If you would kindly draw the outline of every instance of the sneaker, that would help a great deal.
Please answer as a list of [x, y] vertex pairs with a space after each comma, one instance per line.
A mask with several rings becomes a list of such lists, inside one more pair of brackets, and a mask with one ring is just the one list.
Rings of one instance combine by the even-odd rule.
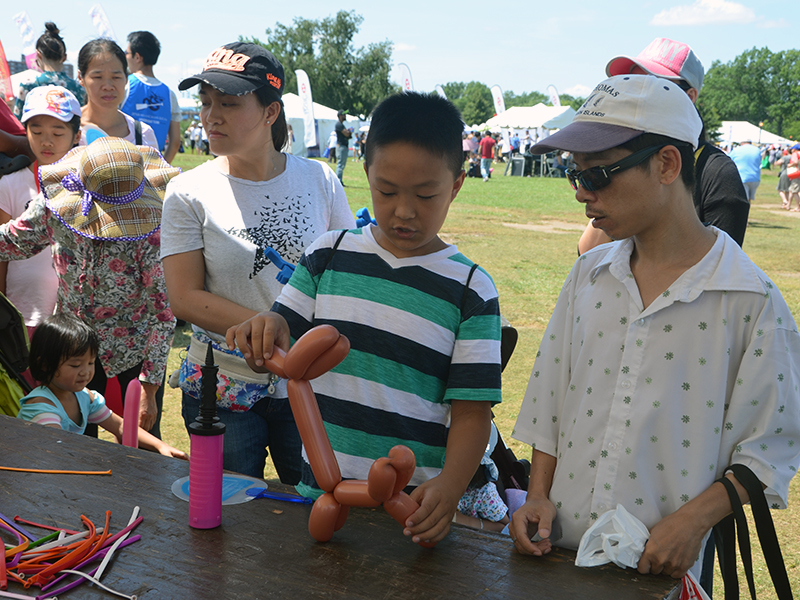
[[483, 182], [488, 182], [488, 178], [486, 177], [484, 177], [483, 180]]

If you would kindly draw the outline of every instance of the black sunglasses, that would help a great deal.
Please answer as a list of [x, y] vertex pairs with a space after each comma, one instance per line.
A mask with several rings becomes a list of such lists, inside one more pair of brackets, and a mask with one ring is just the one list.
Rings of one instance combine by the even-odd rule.
[[612, 175], [638, 165], [666, 146], [666, 144], [643, 149], [632, 154], [609, 166], [595, 166], [581, 171], [577, 171], [573, 168], [567, 169], [565, 173], [573, 189], [577, 191], [579, 185], [587, 191], [596, 191], [610, 185]]

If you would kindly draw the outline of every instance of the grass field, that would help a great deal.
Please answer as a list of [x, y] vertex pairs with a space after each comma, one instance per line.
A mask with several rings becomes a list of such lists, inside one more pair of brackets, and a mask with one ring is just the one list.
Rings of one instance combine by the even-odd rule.
[[[491, 274], [499, 291], [501, 311], [519, 332], [518, 347], [504, 374], [503, 385], [503, 402], [495, 411], [497, 425], [506, 441], [520, 457], [528, 456], [531, 449], [511, 439], [510, 435], [541, 338], [564, 280], [576, 257], [577, 240], [586, 223], [582, 208], [565, 179], [503, 177], [504, 164], [495, 165], [496, 175], [486, 184], [480, 179], [468, 179], [452, 207], [442, 232], [444, 240], [458, 245], [459, 249]], [[765, 171], [750, 216], [744, 249], [778, 286], [797, 320], [800, 315], [800, 275], [797, 246], [800, 241], [800, 213], [789, 213], [780, 209], [780, 200], [776, 191], [777, 172]], [[796, 477], [791, 487], [789, 510], [773, 512], [793, 588], [800, 594], [800, 480]], [[180, 394], [169, 388], [166, 394], [162, 430], [166, 441], [188, 451], [188, 439], [180, 417]], [[352, 210], [372, 205], [362, 164], [350, 160], [345, 171], [346, 191]], [[757, 551], [754, 558], [759, 597], [770, 598], [771, 583], [762, 559]], [[187, 343], [188, 328], [177, 333], [170, 359], [170, 372], [179, 365], [180, 353]], [[175, 164], [187, 170], [206, 158], [180, 154]], [[265, 476], [272, 478], [275, 474], [270, 463]], [[714, 589], [722, 590], [718, 581]], [[760, 547], [754, 537], [754, 548]]]

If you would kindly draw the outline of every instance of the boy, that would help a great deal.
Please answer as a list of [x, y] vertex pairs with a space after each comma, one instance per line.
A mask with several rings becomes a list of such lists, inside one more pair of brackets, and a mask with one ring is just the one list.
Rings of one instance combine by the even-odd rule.
[[[455, 106], [436, 95], [404, 93], [387, 98], [374, 112], [366, 148], [365, 165], [377, 224], [348, 232], [328, 232], [307, 249], [297, 269], [270, 312], [264, 313], [228, 331], [227, 340], [232, 349], [234, 338], [253, 369], [260, 370], [274, 343], [284, 348], [313, 326], [328, 322], [350, 339], [351, 351], [342, 364], [313, 382], [320, 410], [344, 478], [365, 479], [372, 462], [400, 442], [412, 448], [418, 464], [410, 485], [417, 486], [410, 496], [422, 506], [408, 519], [404, 533], [416, 541], [438, 542], [446, 535], [458, 503], [478, 465], [488, 442], [492, 404], [500, 402], [500, 323], [497, 293], [490, 276], [437, 236], [450, 206], [463, 184], [461, 137], [464, 125]], [[303, 476], [298, 490], [305, 495], [319, 494], [304, 455]]]
[[[541, 555], [550, 551], [553, 519], [559, 518], [563, 535], [558, 544], [575, 550], [585, 530], [604, 512], [621, 504], [648, 527], [651, 534], [637, 567], [640, 572], [682, 577], [690, 568], [698, 577], [700, 552], [712, 526], [732, 511], [721, 477], [728, 477], [746, 503], [747, 493], [726, 469], [732, 462], [748, 466], [763, 483], [768, 502], [776, 508], [786, 506], [789, 483], [800, 461], [800, 409], [796, 391], [800, 374], [800, 337], [788, 307], [776, 288], [727, 233], [701, 223], [693, 207], [694, 155], [702, 123], [690, 99], [676, 83], [646, 75], [619, 75], [599, 84], [568, 126], [531, 149], [540, 154], [556, 148], [573, 152], [576, 167], [566, 173], [593, 226], [618, 242], [597, 247], [577, 260], [562, 290], [541, 345], [513, 435], [534, 447], [527, 501], [513, 516], [510, 533], [520, 553]], [[529, 541], [537, 529], [544, 541]]]
[[[81, 110], [77, 98], [68, 90], [59, 86], [41, 86], [30, 91], [26, 97], [23, 110], [22, 120], [31, 150], [37, 161], [28, 167], [0, 178], [0, 224], [19, 217], [25, 210], [29, 201], [39, 194], [37, 176], [38, 166], [51, 164], [61, 159], [80, 139], [80, 122]], [[11, 263], [0, 261], [0, 289], [20, 311], [30, 334], [38, 323], [54, 311], [58, 282], [50, 252], [43, 252], [31, 258]]]

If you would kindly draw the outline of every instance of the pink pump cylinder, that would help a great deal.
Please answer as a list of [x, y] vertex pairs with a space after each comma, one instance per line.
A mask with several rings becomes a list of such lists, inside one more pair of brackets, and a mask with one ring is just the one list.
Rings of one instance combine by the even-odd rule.
[[189, 487], [189, 526], [198, 529], [210, 529], [221, 525], [222, 507], [223, 435], [191, 435]]

